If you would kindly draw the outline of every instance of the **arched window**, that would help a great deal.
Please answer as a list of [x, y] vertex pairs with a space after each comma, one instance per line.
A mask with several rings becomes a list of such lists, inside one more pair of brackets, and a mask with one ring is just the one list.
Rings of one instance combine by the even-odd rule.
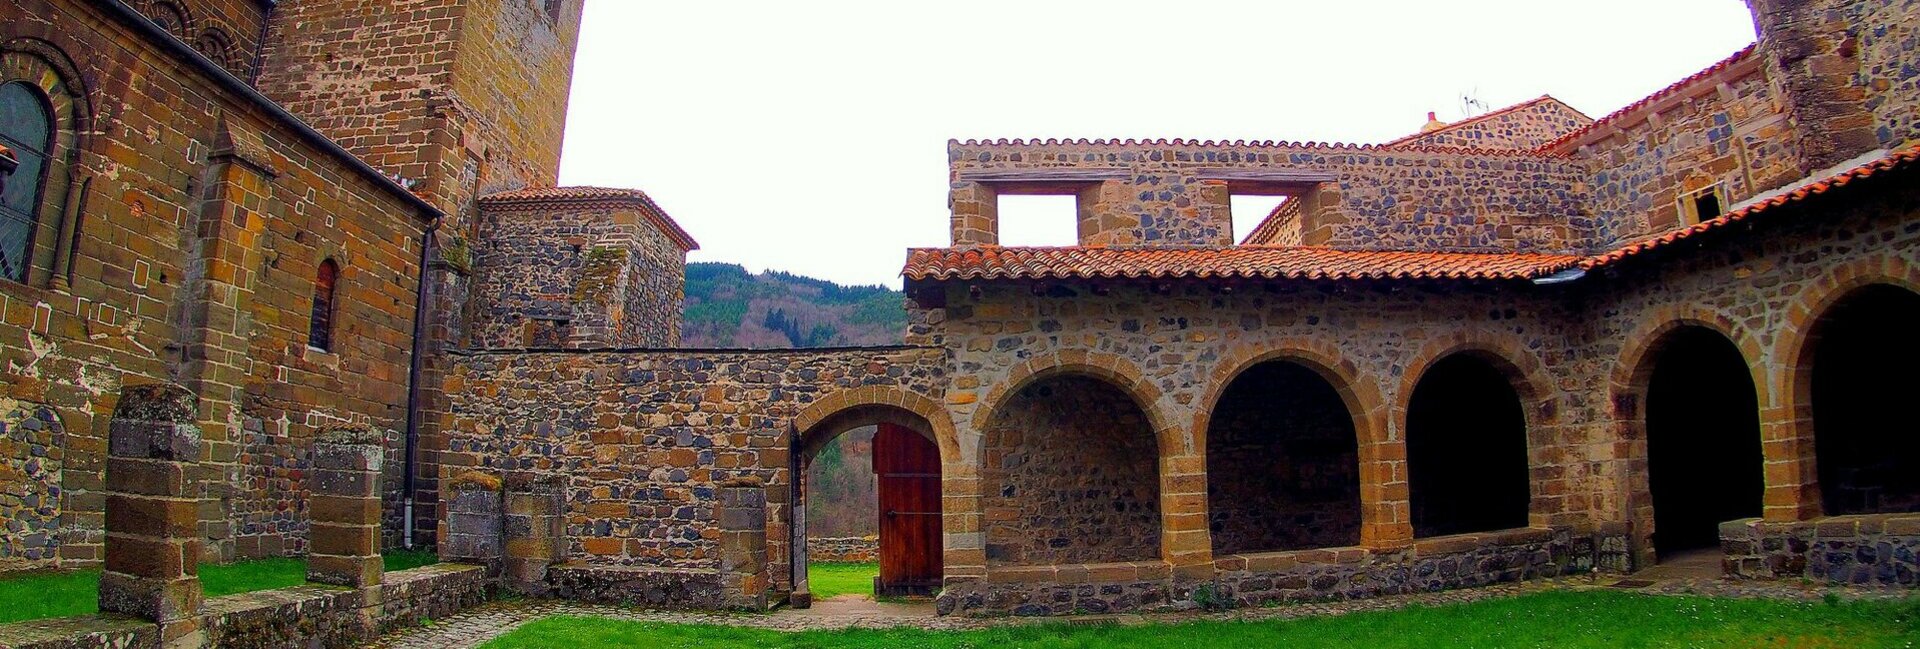
[[329, 352], [332, 348], [332, 323], [335, 307], [336, 286], [338, 275], [338, 265], [330, 258], [321, 263], [316, 274], [313, 297], [313, 304], [310, 318], [309, 347]]
[[4, 188], [0, 190], [0, 271], [6, 279], [24, 282], [31, 264], [30, 251], [34, 237], [41, 191], [48, 160], [47, 152], [53, 126], [46, 104], [37, 90], [21, 82], [0, 83], [0, 145], [9, 149], [18, 166], [3, 180]]

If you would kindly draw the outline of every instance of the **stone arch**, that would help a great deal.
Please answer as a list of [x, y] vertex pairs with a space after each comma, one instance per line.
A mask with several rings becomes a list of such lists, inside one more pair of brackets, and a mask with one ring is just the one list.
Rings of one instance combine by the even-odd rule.
[[151, 22], [179, 38], [184, 42], [196, 31], [194, 18], [186, 6], [173, 0], [148, 0], [141, 3], [140, 10]]
[[[948, 412], [931, 398], [895, 387], [885, 386], [863, 386], [833, 393], [808, 405], [793, 419], [792, 427], [802, 449], [814, 441], [808, 438], [808, 434], [831, 419], [850, 415], [873, 419], [872, 423], [899, 423], [929, 436], [939, 446], [943, 464], [960, 463], [958, 436]], [[889, 409], [910, 413], [926, 423], [922, 425], [906, 420], [883, 419]], [[858, 414], [864, 410], [872, 414]]]
[[1215, 366], [1205, 391], [1199, 399], [1192, 429], [1196, 445], [1202, 456], [1201, 465], [1209, 467], [1209, 482], [1214, 477], [1205, 455], [1214, 414], [1229, 386], [1250, 369], [1271, 362], [1294, 363], [1316, 374], [1339, 395], [1351, 418], [1358, 448], [1361, 510], [1360, 544], [1368, 546], [1398, 543], [1412, 535], [1407, 525], [1407, 489], [1403, 446], [1389, 434], [1386, 405], [1376, 383], [1361, 380], [1361, 373], [1337, 345], [1316, 340], [1299, 339], [1235, 354]]
[[78, 153], [86, 146], [85, 134], [91, 132], [93, 112], [83, 80], [71, 58], [50, 42], [23, 36], [0, 43], [0, 83], [23, 83], [36, 91], [54, 122], [35, 214], [35, 225], [29, 243], [27, 284], [65, 289], [86, 185], [78, 163]]
[[[1078, 374], [1102, 380], [1125, 393], [1144, 411], [1158, 439], [1162, 457], [1194, 454], [1193, 439], [1165, 413], [1161, 390], [1155, 385], [1130, 361], [1118, 355], [1076, 350], [1063, 350], [1054, 353], [1037, 356], [1011, 368], [1005, 379], [997, 383], [981, 401], [986, 406], [975, 410], [972, 419], [974, 430], [984, 431], [994, 415], [1009, 397], [1033, 382], [1060, 374]], [[979, 442], [984, 447], [984, 436]]]
[[216, 25], [210, 25], [200, 31], [193, 44], [200, 53], [236, 77], [243, 77], [247, 66], [236, 40], [228, 30]]
[[[989, 391], [984, 408], [974, 413], [978, 450], [982, 562], [1009, 565], [1040, 563], [1080, 563], [1146, 559], [1142, 552], [1151, 548], [1164, 558], [1207, 562], [1204, 521], [1192, 516], [1195, 530], [1172, 526], [1171, 521], [1188, 518], [1168, 515], [1169, 502], [1204, 499], [1204, 482], [1187, 431], [1165, 414], [1162, 393], [1130, 362], [1114, 355], [1070, 350], [1039, 356], [1015, 367]], [[1029, 388], [1051, 390], [1059, 384], [1069, 388], [1058, 399], [1083, 399], [1100, 404], [1082, 410], [1108, 415], [1116, 443], [1099, 447], [1108, 457], [1075, 456], [1071, 461], [1100, 463], [1096, 484], [1062, 485], [1031, 468], [1061, 456], [1060, 439], [1097, 433], [1088, 427], [1104, 424], [1062, 419], [1037, 403], [1054, 397], [1029, 395]], [[1111, 495], [1114, 508], [1105, 514], [1079, 509], [1032, 523], [988, 523], [995, 507], [1022, 508], [1032, 503], [1028, 493], [1091, 488]], [[1026, 418], [1063, 426], [1059, 435], [1020, 435], [996, 452], [1002, 431], [1014, 434], [1003, 417]], [[1092, 525], [1104, 531], [1094, 534], [1064, 535], [1060, 531], [1075, 525]], [[1177, 542], [1198, 550], [1175, 551]], [[998, 451], [1010, 454], [1004, 461], [994, 459]], [[1058, 475], [1092, 476], [1091, 471]]]
[[1802, 289], [1787, 311], [1775, 344], [1773, 357], [1780, 370], [1770, 386], [1776, 402], [1763, 418], [1763, 433], [1767, 441], [1769, 471], [1766, 518], [1781, 521], [1810, 519], [1826, 514], [1819, 477], [1819, 460], [1815, 433], [1814, 392], [1815, 352], [1820, 343], [1822, 326], [1837, 308], [1863, 291], [1881, 286], [1920, 295], [1920, 268], [1898, 257], [1859, 260], [1833, 267]]
[[[1625, 339], [1622, 351], [1611, 369], [1608, 389], [1610, 428], [1624, 468], [1622, 501], [1626, 519], [1632, 523], [1632, 550], [1636, 565], [1647, 566], [1658, 560], [1653, 541], [1655, 513], [1647, 405], [1657, 364], [1677, 340], [1696, 330], [1717, 336], [1737, 349], [1751, 382], [1757, 417], [1770, 401], [1764, 348], [1750, 331], [1720, 311], [1695, 305], [1669, 305], [1653, 309]], [[1753, 443], [1764, 453], [1763, 440], [1756, 438]]]
[[[1552, 489], [1543, 481], [1565, 477], [1547, 475], [1538, 459], [1560, 423], [1556, 393], [1543, 378], [1540, 362], [1515, 341], [1482, 332], [1459, 332], [1429, 342], [1405, 365], [1392, 407], [1391, 420], [1398, 425], [1394, 430], [1395, 441], [1406, 448], [1409, 509], [1408, 524], [1417, 528], [1419, 512], [1416, 505], [1422, 496], [1413, 485], [1420, 470], [1417, 446], [1409, 437], [1412, 411], [1419, 387], [1437, 366], [1463, 359], [1471, 359], [1496, 373], [1512, 391], [1519, 410], [1519, 425], [1523, 430], [1527, 501], [1526, 525], [1545, 525], [1555, 512], [1543, 511], [1542, 493]], [[1573, 485], [1561, 485], [1560, 490], [1571, 492]]]

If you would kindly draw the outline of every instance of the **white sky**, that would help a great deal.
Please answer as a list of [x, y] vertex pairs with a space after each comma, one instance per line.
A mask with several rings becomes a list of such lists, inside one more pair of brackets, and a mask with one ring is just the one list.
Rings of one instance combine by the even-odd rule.
[[[1299, 2], [1006, 0], [853, 2], [589, 0], [576, 67], [561, 183], [643, 188], [703, 245], [691, 259], [740, 263], [755, 271], [772, 268], [849, 283], [898, 284], [906, 247], [948, 245], [945, 142], [951, 138], [1171, 138], [1382, 142], [1417, 130], [1430, 110], [1449, 122], [1463, 116], [1462, 93], [1498, 108], [1549, 93], [1597, 118], [1724, 58], [1754, 39], [1751, 18], [1741, 0], [1617, 0], [1601, 3], [1544, 0]], [[1002, 205], [1003, 232], [1015, 242], [1072, 243], [1072, 209]], [[1269, 205], [1236, 205], [1237, 229], [1245, 232]]]

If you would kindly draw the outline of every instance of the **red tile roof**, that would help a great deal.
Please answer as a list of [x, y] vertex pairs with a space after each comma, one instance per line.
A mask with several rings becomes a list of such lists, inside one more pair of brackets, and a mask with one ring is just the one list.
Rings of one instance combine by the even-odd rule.
[[1538, 148], [1536, 153], [1551, 154], [1578, 144], [1590, 135], [1665, 98], [1683, 92], [1696, 84], [1744, 62], [1757, 51], [1757, 42], [1706, 68], [1674, 83], [1579, 129], [1566, 134]]
[[1785, 205], [1796, 203], [1889, 171], [1911, 167], [1920, 159], [1920, 145], [1897, 151], [1828, 177], [1814, 181], [1718, 217], [1684, 228], [1667, 232], [1630, 243], [1582, 261], [1580, 266], [1590, 269], [1608, 266], [1652, 250], [1669, 247], [1688, 240], [1747, 221]]
[[532, 209], [556, 207], [568, 207], [579, 208], [605, 205], [612, 206], [638, 207], [660, 231], [676, 242], [685, 251], [699, 250], [699, 244], [642, 190], [585, 186], [566, 187], [538, 187], [495, 193], [478, 199], [483, 206], [499, 209]]
[[1531, 280], [1574, 268], [1589, 269], [1605, 267], [1654, 250], [1670, 247], [1828, 192], [1889, 171], [1914, 167], [1920, 162], [1920, 146], [1914, 146], [1806, 184], [1700, 224], [1643, 239], [1593, 256], [1520, 253], [1488, 253], [1345, 250], [1310, 246], [1246, 246], [1219, 248], [985, 247], [962, 249], [911, 249], [902, 275], [913, 281], [1101, 278], [1116, 279], [1225, 279], [1229, 278], [1306, 280], [1417, 279], [1450, 280]]
[[1544, 95], [1540, 97], [1451, 123], [1430, 131], [1416, 132], [1379, 145], [1383, 147], [1393, 147], [1431, 135], [1443, 133], [1547, 102], [1559, 103], [1584, 118], [1584, 114], [1550, 95]]
[[1362, 279], [1455, 279], [1524, 280], [1576, 266], [1582, 257], [1569, 255], [1380, 251], [1358, 251], [1316, 247], [1246, 246], [1241, 247], [1178, 249], [1075, 247], [985, 247], [970, 249], [911, 249], [903, 275], [912, 280], [1119, 278], [1135, 279], [1214, 278], [1355, 280]]

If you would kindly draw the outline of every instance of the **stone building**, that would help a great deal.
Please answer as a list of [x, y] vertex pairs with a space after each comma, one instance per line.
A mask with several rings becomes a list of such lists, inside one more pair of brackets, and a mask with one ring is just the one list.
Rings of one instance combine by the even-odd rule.
[[[908, 335], [900, 346], [817, 350], [678, 350], [684, 255], [696, 242], [643, 192], [554, 186], [580, 5], [576, 0], [145, 0], [0, 0], [0, 143], [9, 153], [0, 220], [0, 427], [0, 569], [88, 566], [103, 557], [109, 436], [124, 393], [191, 398], [195, 457], [164, 457], [194, 474], [197, 540], [168, 539], [214, 560], [311, 551], [314, 439], [345, 449], [383, 438], [384, 463], [333, 449], [331, 471], [380, 471], [385, 545], [429, 544], [529, 594], [707, 608], [807, 603], [806, 466], [834, 435], [866, 425], [903, 432], [928, 465], [892, 477], [937, 480], [934, 502], [892, 512], [927, 524], [880, 534], [881, 552], [934, 572], [943, 614], [1043, 614], [1149, 608], [1202, 598], [1247, 604], [1432, 590], [1594, 570], [1633, 571], [1700, 551], [1720, 553], [1731, 576], [1915, 585], [1920, 538], [1920, 449], [1889, 408], [1914, 390], [1909, 322], [1920, 306], [1918, 1], [1752, 0], [1760, 42], [1613, 114], [1595, 120], [1549, 96], [1386, 143], [996, 140], [949, 143], [951, 246], [907, 252]], [[999, 195], [1072, 195], [1078, 244], [1047, 249], [999, 246]], [[1234, 195], [1286, 196], [1270, 215], [1232, 215]], [[341, 566], [368, 566], [369, 548], [327, 548]], [[1247, 241], [1232, 241], [1234, 219], [1262, 219]]]

